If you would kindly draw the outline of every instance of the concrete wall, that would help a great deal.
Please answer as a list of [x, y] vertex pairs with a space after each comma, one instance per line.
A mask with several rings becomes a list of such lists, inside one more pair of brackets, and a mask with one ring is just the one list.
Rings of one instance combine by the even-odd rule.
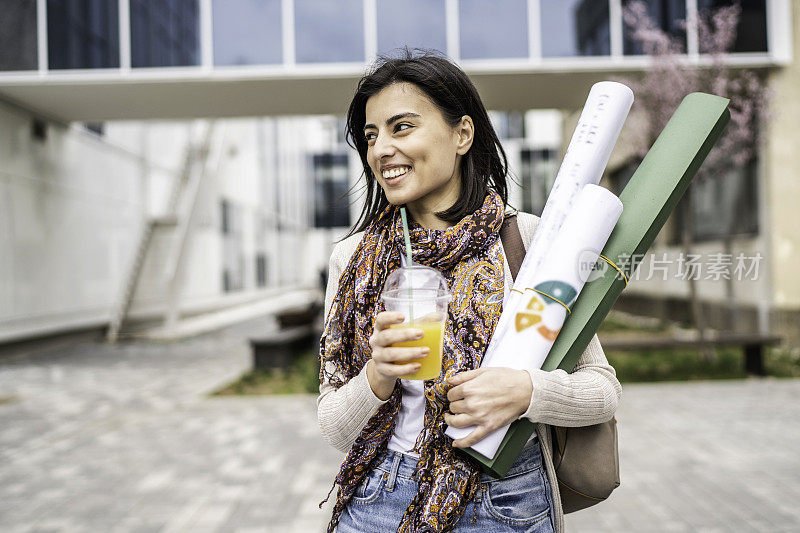
[[766, 126], [766, 191], [769, 208], [770, 246], [774, 255], [771, 265], [774, 305], [778, 310], [800, 312], [800, 277], [797, 273], [800, 262], [800, 166], [800, 151], [798, 147], [798, 125], [800, 121], [800, 16], [800, 6], [792, 8], [793, 61], [787, 66], [774, 72], [771, 76], [771, 87], [773, 91], [773, 103], [771, 115]]
[[[78, 125], [67, 126], [48, 123], [46, 140], [35, 140], [31, 133], [32, 115], [19, 108], [0, 103], [0, 338], [2, 342], [106, 324], [112, 314], [146, 218], [164, 215], [171, 186], [183, 169], [186, 147], [199, 125], [193, 121], [108, 122], [101, 137]], [[214, 163], [199, 196], [196, 228], [189, 245], [182, 303], [185, 312], [195, 312], [262, 297], [269, 288], [317, 284], [319, 270], [326, 267], [333, 241], [343, 236], [345, 229], [313, 229], [313, 204], [310, 153], [338, 150], [333, 117], [304, 118], [238, 119], [219, 120], [209, 159]], [[164, 312], [164, 264], [175, 237], [167, 230], [155, 238], [153, 255], [146, 262], [131, 314], [141, 318]], [[222, 285], [222, 269], [232, 257], [243, 266], [242, 287], [226, 293]], [[222, 236], [221, 205], [223, 199], [234, 206], [238, 230], [235, 236]], [[257, 284], [256, 255], [267, 254], [267, 286]]]
[[135, 234], [139, 230], [146, 204], [140, 157], [125, 146], [111, 144], [82, 129], [48, 124], [46, 140], [40, 141], [32, 137], [32, 117], [19, 109], [0, 103], [0, 340], [66, 328], [76, 328], [94, 324], [106, 318], [131, 253]]

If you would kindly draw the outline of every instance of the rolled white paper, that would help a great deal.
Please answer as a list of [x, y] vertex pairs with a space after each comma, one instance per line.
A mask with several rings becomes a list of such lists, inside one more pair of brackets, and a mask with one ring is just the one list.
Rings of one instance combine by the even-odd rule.
[[[564, 305], [569, 306], [576, 300], [589, 276], [598, 257], [622, 212], [622, 204], [616, 196], [605, 188], [590, 184], [582, 188], [551, 246], [550, 250], [542, 259], [530, 286], [520, 297], [520, 302], [511, 320], [513, 326], [504, 336], [498, 348], [484, 357], [481, 367], [508, 367], [516, 369], [539, 369], [547, 356], [566, 317], [567, 312]], [[500, 445], [509, 426], [505, 426], [488, 435], [471, 447], [488, 458], [493, 457]], [[474, 430], [475, 426], [464, 428], [447, 427], [445, 433], [454, 439], [464, 438]], [[564, 304], [559, 303], [541, 293], [554, 297]]]
[[[633, 102], [633, 94], [630, 88], [618, 82], [602, 81], [592, 86], [548, 198], [540, 220], [514, 283], [515, 287], [525, 288], [530, 287], [539, 265], [552, 244], [572, 205], [576, 194], [587, 184], [598, 184]], [[520, 295], [511, 291], [504, 301], [504, 309], [487, 352], [492, 353], [510, 326], [510, 318], [519, 303]], [[504, 310], [513, 310], [509, 314]]]

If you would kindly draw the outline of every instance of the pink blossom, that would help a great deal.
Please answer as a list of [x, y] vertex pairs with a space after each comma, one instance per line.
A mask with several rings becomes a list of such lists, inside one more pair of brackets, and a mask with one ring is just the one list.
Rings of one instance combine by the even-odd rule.
[[731, 120], [722, 137], [708, 156], [698, 175], [698, 180], [710, 175], [723, 175], [732, 169], [748, 164], [756, 155], [759, 142], [760, 122], [767, 118], [767, 108], [770, 95], [762, 74], [750, 70], [730, 68], [725, 61], [725, 55], [734, 44], [741, 9], [738, 4], [700, 13], [696, 21], [683, 21], [683, 27], [690, 32], [696, 27], [702, 61], [697, 65], [686, 56], [683, 43], [663, 30], [648, 16], [646, 4], [637, 0], [624, 8], [623, 17], [633, 39], [639, 42], [651, 61], [641, 78], [620, 80], [631, 87], [636, 97], [633, 111], [643, 117], [647, 126], [631, 135], [636, 153], [640, 158], [644, 156], [684, 97], [691, 92], [700, 91], [730, 98]]

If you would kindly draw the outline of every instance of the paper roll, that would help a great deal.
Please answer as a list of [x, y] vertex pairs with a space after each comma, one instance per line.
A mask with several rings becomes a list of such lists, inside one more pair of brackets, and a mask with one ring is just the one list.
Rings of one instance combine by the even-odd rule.
[[[520, 296], [520, 304], [513, 317], [513, 328], [508, 331], [489, 359], [485, 357], [482, 363], [483, 367], [508, 367], [518, 369], [539, 369], [547, 356], [567, 315], [567, 310], [576, 300], [589, 276], [593, 272], [592, 268], [622, 212], [622, 203], [613, 193], [598, 185], [586, 185], [578, 195], [548, 254], [543, 258], [537, 274], [532, 281], [532, 287]], [[495, 431], [471, 447], [487, 457], [492, 457], [499, 446], [509, 425]], [[475, 426], [465, 428], [448, 428], [445, 433], [456, 440], [465, 437], [474, 430]]]
[[[618, 82], [603, 81], [593, 84], [546, 203], [543, 213], [514, 284], [515, 288], [531, 288], [538, 267], [554, 241], [575, 200], [576, 195], [588, 184], [598, 184], [633, 102], [633, 94], [630, 88]], [[520, 301], [521, 295], [513, 291], [504, 300], [504, 309], [487, 351], [487, 357], [497, 348], [499, 342], [512, 326], [512, 316]]]

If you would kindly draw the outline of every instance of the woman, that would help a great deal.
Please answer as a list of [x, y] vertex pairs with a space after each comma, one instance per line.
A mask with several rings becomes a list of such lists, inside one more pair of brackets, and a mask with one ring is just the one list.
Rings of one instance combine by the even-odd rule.
[[[326, 301], [325, 329], [321, 341], [321, 382], [317, 413], [324, 437], [331, 445], [348, 454], [335, 481], [340, 487], [328, 531], [351, 532], [416, 531], [563, 531], [563, 518], [550, 451], [551, 439], [548, 425], [577, 426], [600, 423], [613, 417], [621, 388], [595, 336], [572, 373], [479, 367], [500, 314], [502, 301], [513, 283], [498, 234], [507, 206], [507, 159], [478, 94], [465, 73], [446, 59], [430, 54], [415, 57], [407, 52], [403, 59], [383, 59], [360, 82], [347, 114], [347, 138], [362, 158], [367, 192], [363, 212], [350, 236], [336, 245], [331, 256]], [[448, 312], [441, 377], [423, 382], [397, 379], [420, 367], [414, 360], [427, 353], [424, 348], [394, 348], [394, 343], [421, 337], [421, 330], [387, 328], [403, 319], [395, 313], [382, 312], [379, 296], [387, 275], [400, 266], [405, 253], [398, 207], [405, 206], [410, 216], [413, 261], [442, 271], [454, 296]], [[537, 429], [506, 477], [498, 481], [484, 474], [474, 462], [459, 451], [523, 415], [537, 424]], [[538, 218], [519, 212], [518, 222], [524, 243], [530, 242]], [[478, 426], [470, 435], [455, 442], [443, 433], [447, 426]]]

